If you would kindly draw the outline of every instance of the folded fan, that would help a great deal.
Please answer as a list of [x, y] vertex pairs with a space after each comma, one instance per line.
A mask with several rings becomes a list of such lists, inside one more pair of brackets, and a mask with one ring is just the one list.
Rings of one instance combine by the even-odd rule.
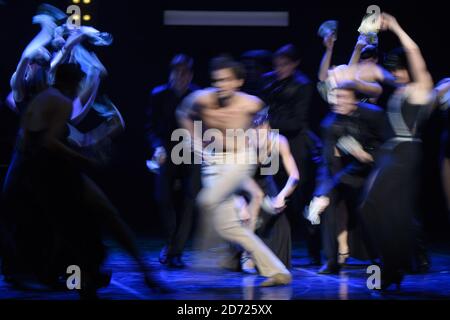
[[365, 34], [365, 35], [373, 33], [378, 34], [381, 28], [381, 23], [380, 14], [375, 12], [368, 14], [363, 18], [361, 25], [357, 31], [361, 34]]
[[318, 33], [319, 36], [324, 39], [330, 35], [330, 34], [334, 34], [336, 38], [337, 34], [338, 26], [338, 21], [333, 20], [329, 20], [325, 22], [320, 26]]

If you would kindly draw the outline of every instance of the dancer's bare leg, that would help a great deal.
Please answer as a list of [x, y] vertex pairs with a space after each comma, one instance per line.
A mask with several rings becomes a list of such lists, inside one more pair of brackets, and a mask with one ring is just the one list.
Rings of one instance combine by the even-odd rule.
[[84, 204], [88, 210], [94, 214], [96, 219], [105, 225], [108, 230], [110, 231], [114, 238], [130, 255], [138, 264], [139, 268], [144, 274], [146, 283], [152, 288], [161, 287], [152, 276], [151, 273], [151, 269], [144, 259], [137, 245], [134, 235], [129, 228], [121, 218], [117, 210], [98, 186], [88, 177], [84, 176], [83, 179], [84, 194], [83, 198]]
[[339, 215], [338, 224], [338, 235], [337, 239], [338, 243], [338, 255], [339, 253], [338, 262], [340, 264], [345, 264], [345, 263], [349, 256], [350, 248], [349, 250], [348, 237], [349, 236], [348, 229], [348, 213], [347, 208], [345, 204], [341, 204], [338, 210], [338, 217]]

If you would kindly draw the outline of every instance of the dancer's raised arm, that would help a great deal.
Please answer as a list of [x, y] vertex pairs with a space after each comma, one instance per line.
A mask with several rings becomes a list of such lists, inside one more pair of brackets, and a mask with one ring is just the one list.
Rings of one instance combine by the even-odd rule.
[[79, 63], [82, 69], [86, 74], [86, 79], [82, 88], [77, 98], [74, 102], [73, 112], [71, 119], [71, 123], [76, 124], [80, 123], [85, 118], [96, 98], [102, 76], [106, 75], [107, 72], [105, 68], [94, 53], [90, 53], [80, 45], [79, 45], [74, 48], [74, 57], [77, 63]]
[[45, 48], [46, 45], [51, 42], [56, 25], [51, 17], [44, 15], [38, 15], [33, 18], [33, 24], [41, 24], [41, 30], [25, 49], [19, 62], [16, 70], [11, 79], [10, 84], [12, 89], [14, 100], [17, 102], [21, 102], [26, 94], [25, 89], [25, 80], [29, 65], [34, 60], [41, 60], [50, 61], [50, 53]]
[[54, 73], [54, 72], [59, 65], [66, 62], [70, 57], [74, 48], [78, 45], [82, 43], [83, 40], [87, 38], [85, 34], [80, 31], [73, 31], [73, 32], [59, 52], [58, 52], [52, 60], [50, 68], [50, 73]]
[[409, 102], [417, 104], [427, 104], [431, 98], [430, 94], [433, 88], [433, 80], [427, 68], [426, 63], [422, 55], [419, 47], [403, 29], [394, 17], [388, 14], [384, 13], [382, 15], [382, 25], [381, 23], [382, 30], [390, 30], [398, 37], [406, 54], [407, 59], [409, 66], [410, 74], [412, 83], [409, 85], [408, 100]]
[[322, 59], [319, 71], [318, 77], [320, 81], [324, 81], [326, 80], [328, 76], [328, 72], [330, 68], [331, 64], [332, 55], [333, 55], [334, 44], [336, 40], [334, 33], [329, 35], [324, 39], [324, 45], [326, 49], [326, 50]]
[[365, 46], [367, 46], [367, 42], [364, 35], [360, 35], [358, 39], [353, 52], [350, 60], [348, 65], [350, 66], [358, 64], [360, 60], [362, 51]]

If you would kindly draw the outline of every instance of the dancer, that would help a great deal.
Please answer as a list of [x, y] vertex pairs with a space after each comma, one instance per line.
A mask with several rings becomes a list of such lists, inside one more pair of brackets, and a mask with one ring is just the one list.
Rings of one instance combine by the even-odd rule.
[[223, 149], [211, 151], [205, 151], [202, 171], [203, 187], [198, 197], [198, 203], [204, 215], [211, 220], [212, 226], [219, 235], [227, 241], [241, 246], [251, 254], [261, 275], [269, 278], [260, 285], [264, 286], [287, 285], [293, 280], [287, 269], [254, 233], [242, 226], [234, 207], [234, 195], [246, 180], [251, 177], [254, 171], [256, 162], [254, 151], [248, 146], [248, 141], [239, 139], [236, 145], [233, 137], [225, 136], [227, 130], [246, 130], [250, 128], [253, 116], [262, 108], [262, 102], [255, 97], [247, 95], [238, 91], [243, 84], [244, 76], [242, 66], [227, 57], [220, 57], [212, 60], [210, 72], [214, 88], [201, 91], [192, 99], [183, 104], [178, 113], [180, 122], [190, 133], [195, 147], [201, 148], [203, 142], [198, 140], [194, 134], [194, 118], [201, 119], [206, 129], [216, 129], [216, 143], [221, 144]]
[[[90, 29], [71, 29], [66, 42], [63, 37], [59, 37], [58, 44], [54, 49], [58, 50], [54, 55], [45, 48], [54, 41], [57, 27], [54, 17], [43, 13], [36, 15], [33, 19], [33, 23], [41, 25], [41, 30], [37, 36], [31, 41], [24, 51], [15, 72], [12, 77], [10, 82], [12, 90], [9, 106], [18, 114], [23, 113], [30, 100], [35, 96], [47, 88], [52, 82], [54, 76], [54, 72], [59, 64], [66, 62], [73, 53], [74, 49], [77, 48], [78, 57], [86, 57], [85, 50], [79, 45], [83, 40], [92, 37], [92, 33]], [[104, 76], [107, 73], [103, 66], [93, 54], [88, 57], [80, 60], [88, 60], [84, 63], [79, 61], [85, 69], [83, 70], [88, 76], [85, 80], [79, 95], [74, 101], [73, 113], [71, 117], [72, 122], [78, 124], [86, 115], [89, 111], [92, 103], [95, 99], [100, 80], [100, 76]], [[91, 68], [94, 64], [97, 68]], [[60, 28], [68, 28], [64, 26]], [[75, 62], [74, 58], [71, 62]]]
[[[291, 194], [295, 191], [300, 179], [300, 175], [286, 138], [271, 129], [268, 120], [267, 114], [263, 111], [254, 121], [254, 125], [257, 129], [256, 137], [257, 137], [256, 145], [260, 152], [259, 165], [260, 167], [253, 179], [256, 184], [246, 184], [243, 189], [251, 194], [251, 200], [256, 199], [258, 205], [254, 208], [250, 205], [244, 205], [243, 210], [249, 212], [250, 219], [249, 228], [258, 235], [283, 263], [289, 270], [291, 267], [291, 252], [292, 245], [290, 224], [284, 212], [287, 206], [287, 200]], [[289, 177], [284, 187], [281, 191], [277, 188], [272, 175], [262, 175], [261, 170], [275, 161], [281, 161]], [[254, 263], [249, 254], [243, 253], [242, 268], [245, 271], [254, 269]]]
[[[263, 100], [269, 107], [269, 121], [272, 128], [277, 130], [288, 139], [289, 145], [297, 166], [303, 175], [297, 190], [293, 193], [288, 211], [293, 217], [297, 217], [311, 199], [314, 188], [314, 175], [317, 169], [316, 159], [320, 157], [321, 142], [309, 128], [308, 115], [312, 93], [312, 86], [310, 81], [304, 74], [297, 70], [300, 64], [300, 60], [297, 50], [293, 45], [287, 45], [279, 49], [274, 55], [273, 62], [275, 71], [265, 75], [264, 82], [267, 83], [263, 91]], [[321, 261], [320, 254], [320, 236], [319, 231], [315, 226], [307, 225], [307, 242], [311, 265], [320, 265]], [[277, 185], [282, 186], [286, 180], [286, 174], [282, 172], [276, 176]]]
[[9, 254], [3, 271], [10, 281], [20, 281], [20, 274], [36, 275], [36, 279], [52, 286], [57, 285], [59, 276], [64, 275], [68, 266], [79, 265], [83, 272], [82, 297], [93, 298], [97, 288], [107, 284], [108, 280], [100, 270], [105, 254], [101, 238], [100, 227], [104, 225], [136, 260], [150, 285], [155, 286], [155, 282], [148, 273], [149, 269], [140, 254], [130, 232], [118, 215], [117, 211], [94, 182], [81, 172], [96, 165], [94, 160], [84, 157], [67, 146], [67, 123], [72, 112], [72, 100], [75, 95], [83, 74], [77, 65], [70, 64], [58, 66], [54, 86], [37, 95], [30, 103], [24, 116], [16, 153], [8, 174], [3, 193], [8, 209], [3, 219], [8, 227], [7, 241]]
[[[331, 86], [338, 82], [343, 86], [344, 77], [351, 75], [349, 81], [346, 85], [348, 89], [351, 89], [358, 93], [358, 97], [363, 102], [367, 102], [376, 103], [383, 92], [383, 89], [379, 83], [383, 83], [391, 85], [395, 85], [395, 80], [392, 75], [383, 68], [377, 64], [378, 60], [378, 51], [377, 47], [367, 44], [365, 36], [360, 36], [356, 45], [350, 63], [341, 76], [340, 68], [331, 67], [331, 64], [336, 34], [329, 34], [324, 39], [324, 45], [326, 49], [320, 65], [318, 76], [319, 80], [318, 87], [319, 92], [324, 100], [328, 102], [328, 91], [330, 83], [325, 80], [331, 81]], [[331, 79], [329, 74], [330, 70], [333, 71]]]
[[[357, 223], [360, 218], [357, 209], [359, 199], [352, 199], [352, 195], [358, 198], [361, 192], [363, 177], [368, 175], [367, 169], [371, 166], [370, 161], [357, 165], [359, 160], [347, 152], [341, 155], [336, 145], [340, 137], [337, 128], [341, 127], [347, 121], [353, 122], [353, 126], [358, 125], [357, 117], [351, 115], [360, 113], [351, 109], [358, 109], [358, 101], [351, 101], [354, 94], [360, 102], [377, 101], [382, 92], [382, 88], [376, 81], [387, 82], [391, 79], [388, 72], [376, 65], [376, 47], [368, 45], [365, 34], [359, 37], [348, 66], [331, 67], [334, 45], [337, 38], [336, 30], [329, 30], [321, 33], [326, 50], [321, 62], [318, 75], [319, 81], [317, 87], [323, 99], [329, 103], [338, 104], [336, 93], [342, 94], [342, 98], [349, 97], [350, 105], [349, 115], [337, 115], [333, 112], [322, 124], [324, 132], [323, 136], [328, 140], [323, 155], [322, 169], [319, 175], [316, 193], [328, 183], [329, 179], [336, 174], [337, 177], [353, 166], [363, 168], [361, 172], [349, 170], [348, 176], [355, 174], [360, 183], [350, 183], [350, 186], [335, 188], [330, 188], [330, 197], [325, 195], [315, 197], [311, 203], [309, 210], [305, 212], [307, 218], [311, 220], [313, 224], [320, 224], [320, 215], [324, 210], [331, 211], [325, 215], [327, 224], [322, 224], [323, 243], [328, 260], [326, 264], [319, 270], [320, 274], [338, 273], [351, 254], [363, 258], [367, 258], [366, 250], [360, 230], [361, 223]], [[362, 104], [362, 111], [366, 110], [362, 122], [364, 127], [380, 121], [371, 114], [377, 114], [376, 109], [369, 105]], [[381, 127], [377, 124], [374, 139], [381, 139]], [[336, 186], [341, 185], [341, 178], [337, 178]], [[348, 89], [354, 93], [347, 92], [342, 89]], [[353, 157], [354, 163], [348, 161]], [[360, 55], [362, 50], [365, 55]], [[333, 90], [340, 87], [339, 91]], [[348, 179], [344, 179], [348, 185]], [[361, 136], [357, 137], [361, 140]]]
[[[176, 109], [185, 98], [199, 88], [192, 83], [193, 73], [193, 59], [183, 54], [178, 54], [172, 60], [170, 66], [170, 76], [169, 83], [155, 88], [152, 93], [148, 111], [147, 134], [149, 143], [154, 151], [153, 156], [154, 162], [158, 163], [158, 167], [155, 183], [156, 198], [160, 215], [167, 233], [166, 245], [161, 251], [159, 259], [160, 263], [175, 268], [184, 268], [185, 264], [182, 259], [183, 251], [188, 239], [192, 226], [195, 202], [195, 198], [200, 188], [199, 177], [200, 173], [198, 166], [187, 164], [175, 165], [169, 158], [175, 143], [171, 139], [172, 133], [179, 128], [176, 118]], [[183, 191], [182, 197], [181, 212], [177, 212], [174, 201], [175, 197], [174, 186], [177, 180], [181, 180]]]
[[[319, 224], [321, 219], [324, 250], [327, 257], [327, 263], [320, 269], [319, 274], [337, 274], [350, 256], [349, 235], [357, 234], [357, 226], [362, 224], [358, 209], [364, 184], [370, 172], [379, 147], [383, 143], [384, 114], [380, 108], [374, 105], [359, 102], [354, 91], [340, 88], [337, 82], [338, 87], [332, 90], [329, 95], [334, 98], [330, 102], [332, 111], [322, 123], [324, 144], [323, 155], [323, 163], [319, 171], [317, 187], [307, 218], [314, 224]], [[345, 205], [345, 214], [341, 216], [340, 206]], [[350, 80], [344, 80], [345, 88]], [[357, 242], [365, 243], [364, 237]], [[348, 77], [351, 78], [351, 70]]]
[[[388, 30], [394, 33], [400, 40], [402, 47], [391, 52], [386, 59], [385, 65], [395, 76], [398, 88], [392, 96], [388, 105], [388, 116], [391, 130], [390, 139], [382, 148], [384, 154], [379, 160], [373, 177], [370, 182], [368, 192], [362, 207], [362, 211], [371, 228], [373, 241], [381, 255], [382, 265], [382, 289], [385, 290], [394, 284], [400, 285], [403, 279], [404, 273], [410, 266], [413, 253], [413, 219], [417, 216], [419, 179], [417, 173], [420, 168], [421, 156], [421, 134], [423, 125], [430, 113], [433, 102], [433, 82], [419, 48], [416, 44], [401, 27], [393, 16], [383, 13], [381, 17], [382, 21], [382, 30]], [[391, 196], [395, 198], [391, 201], [385, 201]]]
[[[110, 140], [116, 136], [125, 129], [125, 123], [119, 111], [108, 98], [103, 98], [103, 103], [94, 103], [100, 83], [101, 78], [105, 77], [107, 73], [106, 69], [94, 53], [90, 53], [82, 46], [82, 42], [86, 40], [98, 46], [104, 46], [112, 44], [112, 36], [106, 33], [102, 33], [91, 27], [74, 28], [67, 24], [57, 27], [58, 21], [65, 21], [65, 14], [58, 9], [50, 5], [44, 4], [39, 7], [38, 13], [33, 19], [33, 23], [40, 24], [41, 30], [38, 34], [25, 49], [16, 71], [11, 80], [12, 91], [8, 98], [8, 106], [18, 114], [22, 114], [29, 101], [53, 82], [55, 69], [61, 64], [67, 62], [79, 63], [87, 76], [79, 90], [79, 94], [73, 103], [73, 110], [69, 126], [70, 134], [68, 141], [82, 153], [93, 155], [104, 163], [110, 160], [109, 150]], [[91, 107], [105, 120], [96, 128], [87, 133], [82, 133], [76, 128], [91, 111]], [[46, 46], [50, 47], [53, 52], [47, 51]]]
[[[120, 218], [116, 210], [95, 183], [81, 172], [87, 169], [98, 166], [97, 162], [82, 155], [69, 147], [70, 142], [76, 142], [79, 147], [92, 146], [92, 138], [99, 140], [117, 133], [117, 127], [123, 127], [123, 118], [120, 125], [108, 126], [103, 135], [84, 137], [82, 145], [79, 140], [68, 137], [71, 128], [69, 121], [77, 122], [82, 120], [95, 99], [101, 75], [107, 73], [94, 54], [80, 50], [79, 44], [73, 48], [72, 59], [76, 58], [89, 75], [84, 77], [78, 65], [64, 64], [62, 59], [54, 64], [54, 85], [49, 88], [50, 63], [35, 64], [36, 56], [43, 57], [42, 61], [49, 61], [49, 56], [42, 46], [52, 41], [51, 32], [45, 29], [48, 25], [47, 20], [42, 23], [42, 31], [27, 48], [12, 81], [13, 93], [12, 106], [22, 106], [16, 110], [22, 115], [22, 125], [15, 154], [6, 179], [2, 196], [6, 207], [1, 216], [5, 229], [2, 236], [5, 240], [6, 253], [2, 268], [7, 280], [19, 285], [30, 279], [40, 281], [52, 287], [60, 285], [59, 278], [65, 275], [68, 265], [79, 265], [83, 272], [81, 297], [95, 297], [96, 288], [109, 284], [110, 275], [101, 271], [101, 265], [104, 258], [104, 248], [101, 242], [101, 227], [105, 226], [136, 260], [150, 286], [160, 288], [148, 272], [148, 267], [141, 256], [131, 233]], [[112, 106], [114, 117], [118, 116], [118, 111]], [[85, 82], [83, 89], [79, 90], [81, 82]]]
[[262, 98], [262, 91], [264, 87], [264, 79], [263, 75], [267, 74], [271, 70], [272, 62], [272, 52], [265, 50], [251, 50], [243, 53], [241, 56], [240, 62], [244, 65], [246, 73], [246, 81], [242, 90], [243, 92]]

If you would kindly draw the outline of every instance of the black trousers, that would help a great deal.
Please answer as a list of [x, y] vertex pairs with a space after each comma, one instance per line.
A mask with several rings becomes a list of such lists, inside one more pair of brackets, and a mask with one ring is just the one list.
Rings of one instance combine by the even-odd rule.
[[[290, 219], [292, 225], [298, 224], [301, 229], [305, 231], [308, 253], [311, 258], [320, 260], [321, 242], [320, 231], [320, 227], [311, 225], [307, 220], [303, 218], [303, 212], [305, 207], [309, 204], [312, 199], [315, 188], [316, 175], [318, 168], [322, 145], [320, 140], [313, 132], [307, 131], [294, 136], [287, 136], [292, 154], [300, 173], [300, 181], [298, 187], [291, 197], [286, 210], [286, 214]], [[287, 175], [284, 168], [280, 168], [280, 173], [274, 177], [279, 188], [283, 188], [287, 180]]]
[[200, 178], [200, 165], [183, 165], [177, 166], [169, 161], [161, 167], [160, 174], [156, 176], [155, 183], [155, 195], [158, 206], [160, 216], [163, 223], [166, 234], [167, 248], [168, 257], [181, 255], [189, 238], [193, 223], [196, 197], [201, 187]]

